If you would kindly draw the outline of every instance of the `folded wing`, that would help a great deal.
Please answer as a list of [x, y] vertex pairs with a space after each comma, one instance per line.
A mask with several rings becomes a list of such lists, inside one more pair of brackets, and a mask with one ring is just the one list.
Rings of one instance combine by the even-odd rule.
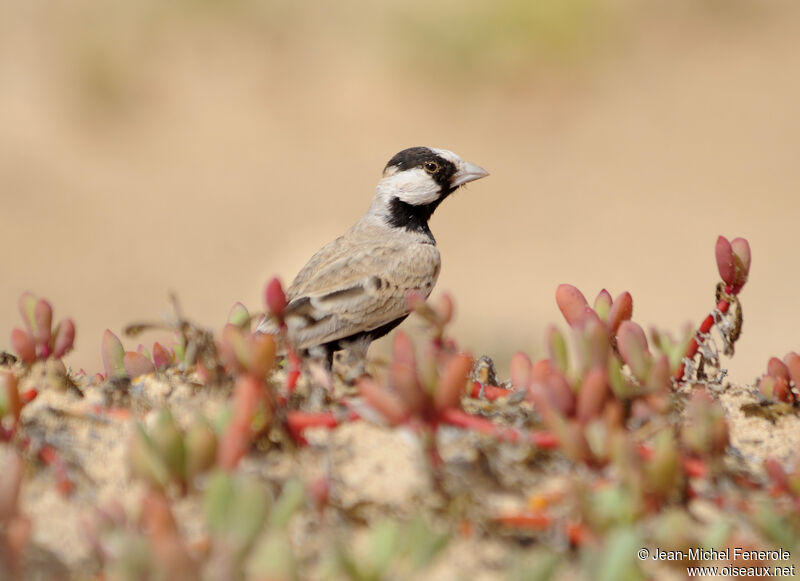
[[396, 245], [389, 243], [382, 245], [373, 244], [341, 249], [339, 239], [321, 250], [299, 274], [287, 293], [290, 300], [286, 311], [289, 334], [297, 348], [303, 349], [349, 337], [356, 334], [376, 329], [407, 314], [406, 297], [410, 291], [417, 290], [428, 296], [439, 274], [440, 262], [438, 250], [431, 244]]

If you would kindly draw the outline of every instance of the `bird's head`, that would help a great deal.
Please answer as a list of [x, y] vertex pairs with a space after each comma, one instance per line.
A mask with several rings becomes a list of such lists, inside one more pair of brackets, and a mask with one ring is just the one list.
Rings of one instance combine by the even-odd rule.
[[398, 153], [390, 159], [384, 169], [382, 178], [377, 187], [377, 192], [372, 210], [384, 215], [393, 226], [406, 227], [417, 229], [421, 220], [427, 229], [427, 220], [436, 208], [445, 198], [459, 187], [470, 182], [487, 176], [488, 172], [479, 166], [465, 161], [452, 152], [442, 149], [423, 147], [412, 147]]

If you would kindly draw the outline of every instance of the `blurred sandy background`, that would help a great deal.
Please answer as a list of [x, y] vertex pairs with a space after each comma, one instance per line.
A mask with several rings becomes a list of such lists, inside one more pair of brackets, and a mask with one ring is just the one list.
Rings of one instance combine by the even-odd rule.
[[711, 309], [717, 276], [713, 251], [717, 234], [749, 237], [754, 256], [750, 282], [743, 292], [744, 333], [730, 367], [732, 379], [746, 382], [762, 371], [768, 357], [799, 348], [798, 212], [800, 208], [800, 11], [796, 2], [765, 0], [531, 0], [339, 2], [324, 3], [202, 0], [76, 0], [65, 4], [33, 0], [0, 0], [0, 242], [3, 250], [0, 289], [0, 348], [8, 348], [9, 329], [20, 324], [16, 299], [26, 288], [52, 300], [57, 316], [76, 319], [79, 345], [67, 363], [97, 371], [101, 331], [168, 312], [167, 291], [176, 290], [189, 317], [218, 330], [237, 299], [258, 310], [265, 281], [275, 273], [288, 282], [314, 250], [346, 229], [367, 207], [384, 163], [398, 150], [414, 145], [445, 147], [487, 168], [492, 175], [446, 201], [431, 223], [444, 259], [437, 291], [452, 290], [459, 308], [455, 335], [474, 351], [504, 360], [517, 348], [540, 355], [543, 326], [561, 319], [553, 300], [557, 283], [572, 282], [593, 298], [600, 288], [632, 291], [637, 321], [677, 331], [687, 321], [699, 321]]

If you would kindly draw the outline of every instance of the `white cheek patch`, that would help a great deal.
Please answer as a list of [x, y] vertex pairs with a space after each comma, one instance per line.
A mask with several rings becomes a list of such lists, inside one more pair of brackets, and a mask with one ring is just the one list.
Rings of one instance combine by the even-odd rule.
[[398, 172], [393, 175], [387, 175], [378, 185], [378, 191], [387, 195], [387, 197], [396, 197], [406, 203], [413, 205], [424, 205], [436, 201], [440, 196], [440, 186], [421, 168], [414, 168], [409, 170]]

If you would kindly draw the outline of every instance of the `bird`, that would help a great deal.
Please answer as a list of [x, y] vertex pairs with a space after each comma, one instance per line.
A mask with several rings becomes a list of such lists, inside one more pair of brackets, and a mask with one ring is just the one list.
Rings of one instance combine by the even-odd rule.
[[[393, 156], [385, 166], [369, 209], [349, 230], [317, 251], [299, 272], [286, 291], [287, 305], [283, 314], [289, 341], [301, 355], [322, 360], [328, 370], [332, 369], [334, 353], [344, 350], [364, 362], [370, 342], [385, 335], [405, 320], [410, 313], [406, 297], [414, 291], [428, 298], [438, 278], [441, 266], [440, 254], [428, 222], [437, 207], [458, 188], [489, 175], [482, 167], [463, 160], [453, 152], [443, 149], [419, 146], [405, 149]], [[269, 332], [269, 322], [259, 325], [259, 331]]]

